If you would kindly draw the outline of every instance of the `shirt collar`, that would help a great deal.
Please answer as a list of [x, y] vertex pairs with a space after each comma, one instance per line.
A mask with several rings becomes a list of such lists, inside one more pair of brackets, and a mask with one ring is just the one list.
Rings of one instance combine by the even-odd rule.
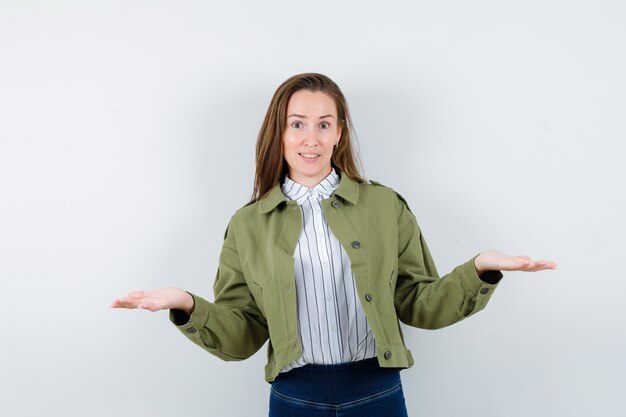
[[[334, 190], [334, 195], [341, 197], [343, 200], [355, 205], [358, 201], [359, 189], [359, 184], [339, 169], [333, 167], [330, 174], [327, 178], [332, 181], [329, 177], [334, 173], [338, 178], [339, 183]], [[284, 201], [293, 200], [284, 193], [282, 187], [288, 180], [284, 180], [283, 184], [278, 183], [263, 197], [259, 201], [259, 211], [262, 213], [267, 213], [271, 211]], [[320, 191], [321, 196], [328, 194], [329, 197], [333, 195], [332, 190], [329, 195], [329, 183], [325, 182], [326, 179], [316, 185], [313, 189], [323, 186], [326, 194]], [[285, 176], [286, 179], [289, 177]]]
[[294, 181], [286, 175], [283, 183], [281, 186], [281, 191], [291, 200], [295, 200], [299, 206], [303, 204], [309, 198], [317, 199], [322, 198], [329, 198], [338, 186], [339, 184], [339, 177], [332, 167], [330, 173], [321, 181], [313, 187], [310, 188]]

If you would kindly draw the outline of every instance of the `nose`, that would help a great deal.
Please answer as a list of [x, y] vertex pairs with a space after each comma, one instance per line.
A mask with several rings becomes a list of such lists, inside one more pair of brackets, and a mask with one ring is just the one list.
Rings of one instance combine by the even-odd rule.
[[304, 143], [311, 146], [315, 145], [319, 142], [318, 135], [318, 131], [317, 133], [315, 129], [310, 129], [305, 133], [303, 143]]

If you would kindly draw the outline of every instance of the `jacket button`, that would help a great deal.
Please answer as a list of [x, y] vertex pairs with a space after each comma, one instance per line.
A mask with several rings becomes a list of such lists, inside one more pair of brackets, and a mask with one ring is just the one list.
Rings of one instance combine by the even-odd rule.
[[489, 291], [489, 289], [487, 288], [481, 288], [480, 293], [483, 294], [483, 295], [488, 293]]
[[353, 241], [351, 245], [353, 245], [351, 246], [358, 249], [360, 246], [361, 245], [359, 241]]
[[197, 332], [197, 329], [195, 327], [191, 327], [186, 330], [187, 332], [188, 333], [193, 334]]
[[386, 351], [384, 354], [385, 359], [390, 359], [392, 356], [392, 352], [390, 351]]
[[366, 293], [365, 296], [366, 301], [370, 302], [372, 301], [372, 297], [370, 293]]
[[332, 206], [335, 208], [338, 208], [339, 206], [339, 202], [335, 200], [332, 202]]

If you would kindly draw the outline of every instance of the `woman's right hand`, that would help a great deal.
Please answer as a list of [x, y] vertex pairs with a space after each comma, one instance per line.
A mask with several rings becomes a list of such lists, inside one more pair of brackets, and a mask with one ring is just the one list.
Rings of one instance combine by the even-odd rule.
[[182, 289], [178, 288], [164, 288], [152, 291], [131, 291], [128, 296], [115, 299], [111, 304], [111, 308], [125, 308], [132, 309], [136, 308], [145, 309], [151, 311], [156, 311], [166, 309], [178, 309], [183, 311], [190, 316], [194, 310], [194, 299], [189, 293]]

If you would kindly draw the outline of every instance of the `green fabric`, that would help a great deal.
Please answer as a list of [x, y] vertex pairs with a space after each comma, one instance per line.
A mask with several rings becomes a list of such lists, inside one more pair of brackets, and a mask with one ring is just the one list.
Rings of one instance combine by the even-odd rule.
[[[415, 364], [410, 350], [406, 348], [399, 320], [408, 325], [426, 329], [438, 329], [455, 323], [483, 309], [503, 276], [500, 271], [488, 271], [479, 278], [473, 262], [476, 255], [444, 276], [440, 277], [415, 217], [404, 198], [392, 189], [377, 182], [359, 184], [335, 168], [340, 177], [340, 183], [332, 196], [321, 201], [327, 223], [349, 256], [359, 298], [375, 338], [379, 366], [408, 368]], [[226, 229], [214, 285], [214, 303], [190, 292], [195, 301], [195, 308], [190, 317], [180, 310], [170, 310], [169, 319], [185, 336], [205, 350], [226, 361], [244, 360], [257, 352], [269, 338], [265, 376], [267, 382], [273, 381], [280, 369], [302, 355], [298, 332], [294, 264], [294, 252], [302, 227], [300, 210], [295, 200], [290, 200], [281, 192], [280, 183], [262, 199], [238, 209], [231, 218]]]

